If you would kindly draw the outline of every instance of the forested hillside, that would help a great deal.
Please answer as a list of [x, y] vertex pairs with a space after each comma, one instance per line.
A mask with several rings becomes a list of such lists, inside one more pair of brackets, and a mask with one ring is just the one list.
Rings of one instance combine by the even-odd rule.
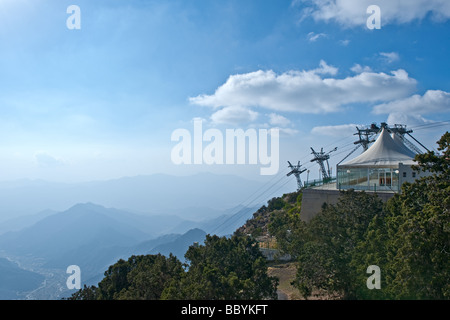
[[[253, 217], [230, 238], [208, 235], [203, 245], [191, 246], [186, 255], [188, 265], [184, 265], [172, 256], [132, 257], [126, 262], [122, 260], [109, 268], [98, 287], [86, 287], [73, 295], [73, 299], [251, 299], [276, 299], [277, 279], [267, 276], [267, 263], [258, 248], [258, 239], [272, 239], [280, 253], [289, 253], [297, 264], [297, 273], [293, 283], [304, 298], [320, 295], [335, 299], [450, 299], [450, 135], [447, 131], [438, 142], [438, 154], [431, 152], [416, 156], [417, 165], [414, 170], [428, 170], [433, 174], [411, 183], [404, 183], [401, 192], [384, 204], [376, 194], [350, 190], [343, 192], [337, 204], [323, 206], [322, 211], [307, 223], [300, 219], [302, 191], [274, 198], [254, 213]], [[380, 272], [380, 282], [372, 289], [368, 284], [372, 269], [368, 266], [376, 266]]]
[[[267, 230], [271, 236], [275, 237], [279, 249], [295, 258], [297, 262], [297, 275], [293, 283], [305, 298], [318, 294], [341, 299], [450, 299], [450, 153], [449, 149], [450, 135], [447, 131], [438, 142], [439, 155], [433, 152], [416, 156], [417, 165], [415, 170], [428, 170], [433, 174], [411, 183], [407, 183], [402, 186], [402, 192], [396, 195], [384, 205], [376, 195], [350, 190], [342, 193], [339, 202], [335, 205], [325, 205], [320, 213], [307, 223], [300, 219], [301, 195], [297, 195], [297, 202], [293, 201], [294, 194], [271, 200], [266, 208], [262, 208], [255, 216], [254, 220], [240, 230], [258, 235], [260, 230]], [[368, 289], [367, 280], [371, 274], [367, 271], [369, 266], [378, 266], [380, 271], [380, 289]], [[269, 221], [267, 227], [262, 227], [257, 223], [262, 220]]]

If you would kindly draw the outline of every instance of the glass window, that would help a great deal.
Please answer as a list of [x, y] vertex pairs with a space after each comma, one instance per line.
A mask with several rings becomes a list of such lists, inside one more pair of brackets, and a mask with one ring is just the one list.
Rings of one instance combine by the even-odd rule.
[[340, 167], [338, 170], [338, 187], [342, 189], [348, 189], [352, 188], [356, 190], [386, 191], [398, 191], [399, 177], [399, 171], [391, 168], [354, 168], [350, 167], [344, 168]]
[[392, 173], [392, 190], [397, 191], [398, 191], [399, 181], [399, 172], [398, 170], [394, 170]]
[[389, 186], [389, 188], [392, 184], [391, 173], [390, 171], [386, 171], [385, 173], [386, 177], [386, 186]]

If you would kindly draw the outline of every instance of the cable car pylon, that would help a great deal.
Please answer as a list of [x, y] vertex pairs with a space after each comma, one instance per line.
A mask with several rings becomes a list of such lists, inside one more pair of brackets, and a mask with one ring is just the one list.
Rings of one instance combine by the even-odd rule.
[[286, 175], [289, 176], [293, 174], [296, 178], [297, 182], [297, 191], [301, 190], [302, 188], [302, 182], [300, 177], [301, 176], [299, 175], [307, 170], [306, 168], [302, 169], [301, 170], [301, 165], [299, 160], [298, 163], [298, 164], [294, 166], [288, 160], [288, 167], [292, 170]]
[[[319, 164], [322, 175], [322, 179], [324, 183], [330, 180], [331, 180], [331, 174], [329, 165], [328, 160], [330, 157], [330, 153], [337, 150], [337, 146], [332, 150], [326, 153], [324, 152], [322, 147], [320, 152], [316, 152], [311, 146], [312, 153], [315, 157], [310, 161], [312, 162], [316, 162]], [[327, 169], [325, 169], [324, 161], [325, 163], [326, 161]]]

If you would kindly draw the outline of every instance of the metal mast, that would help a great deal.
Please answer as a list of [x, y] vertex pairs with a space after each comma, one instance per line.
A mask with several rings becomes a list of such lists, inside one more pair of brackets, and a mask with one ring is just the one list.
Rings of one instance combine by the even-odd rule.
[[356, 128], [358, 132], [353, 135], [359, 135], [359, 140], [353, 143], [356, 145], [362, 145], [364, 150], [363, 152], [368, 150], [369, 144], [375, 141], [374, 139], [371, 139], [372, 136], [377, 134], [379, 132], [380, 128], [374, 123], [369, 127], [365, 128], [361, 128], [357, 127]]
[[[337, 150], [337, 146], [332, 150], [326, 153], [324, 152], [322, 147], [320, 152], [316, 152], [311, 146], [312, 153], [315, 157], [310, 161], [312, 162], [316, 161], [319, 165], [322, 173], [322, 177], [323, 181], [326, 181], [331, 179], [330, 167], [329, 166], [328, 159], [330, 158], [329, 154], [332, 152]], [[324, 161], [327, 165], [327, 169], [325, 169]]]
[[307, 170], [308, 169], [301, 169], [301, 165], [299, 160], [297, 166], [293, 166], [288, 160], [288, 167], [291, 168], [291, 171], [286, 175], [289, 176], [293, 174], [296, 178], [297, 182], [297, 190], [299, 190], [302, 188], [302, 184], [300, 176], [300, 174]]
[[375, 123], [372, 123], [370, 127], [362, 128], [356, 127], [357, 131], [358, 132], [353, 135], [357, 135], [359, 136], [359, 140], [354, 142], [356, 146], [354, 149], [337, 164], [338, 165], [344, 161], [346, 159], [353, 153], [361, 146], [363, 146], [363, 152], [367, 151], [371, 143], [375, 142], [376, 141], [372, 137], [378, 133], [380, 129]]
[[388, 130], [397, 136], [409, 149], [418, 154], [422, 154], [422, 151], [406, 138], [405, 135], [406, 134], [409, 136], [422, 146], [425, 150], [430, 151], [409, 133], [413, 132], [412, 130], [408, 130], [406, 129], [406, 125], [396, 124], [395, 123], [394, 127], [389, 127]]

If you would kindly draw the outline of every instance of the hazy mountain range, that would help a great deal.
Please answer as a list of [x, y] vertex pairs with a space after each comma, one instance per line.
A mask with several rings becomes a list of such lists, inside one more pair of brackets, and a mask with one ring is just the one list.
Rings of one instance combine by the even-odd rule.
[[[65, 270], [70, 265], [78, 265], [82, 271], [82, 283], [87, 284], [97, 284], [101, 279], [108, 266], [120, 259], [127, 259], [130, 255], [159, 253], [167, 255], [171, 253], [184, 261], [184, 252], [195, 242], [202, 242], [206, 234], [211, 232], [221, 235], [231, 234], [251, 216], [256, 208], [238, 208], [214, 218], [201, 221], [184, 220], [174, 216], [153, 216], [138, 214], [112, 208], [107, 208], [91, 203], [76, 205], [64, 211], [55, 213], [48, 212], [37, 214], [42, 218], [31, 225], [15, 231], [10, 231], [0, 235], [0, 254], [23, 265], [24, 269], [16, 268], [21, 271], [33, 270], [36, 275], [49, 273], [54, 277], [58, 275], [52, 282], [59, 281], [52, 293], [42, 294], [39, 290], [28, 297], [49, 298], [48, 294], [53, 298], [70, 294], [65, 287]], [[2, 298], [16, 299], [15, 287], [30, 288], [29, 280], [26, 276], [11, 287], [9, 282], [0, 282], [0, 292], [4, 293]], [[34, 280], [35, 289], [41, 286], [41, 291], [50, 290]], [[0, 264], [0, 274], [6, 267]], [[6, 271], [12, 268], [9, 264]]]
[[[68, 183], [50, 182], [39, 180], [20, 180], [8, 182], [0, 182], [0, 225], [9, 220], [28, 215], [32, 215], [45, 210], [62, 211], [78, 203], [85, 203], [89, 202], [137, 213], [175, 215], [187, 220], [201, 220], [234, 207], [245, 202], [252, 193], [265, 184], [260, 181], [254, 181], [231, 175], [219, 175], [208, 173], [202, 173], [189, 176], [174, 176], [162, 174], [143, 176], [127, 177], [111, 180], [76, 183]], [[291, 190], [287, 188], [282, 190], [278, 194]], [[0, 226], [0, 232], [4, 232], [5, 228]]]

